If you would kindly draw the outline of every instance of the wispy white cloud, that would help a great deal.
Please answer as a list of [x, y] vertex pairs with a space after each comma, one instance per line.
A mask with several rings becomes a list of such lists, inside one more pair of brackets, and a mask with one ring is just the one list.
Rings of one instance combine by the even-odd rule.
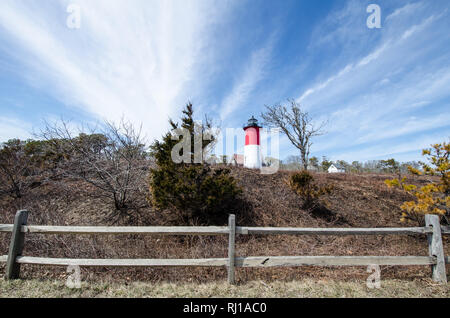
[[320, 21], [312, 31], [311, 36], [311, 41], [308, 49], [315, 50], [325, 47], [331, 48], [334, 47], [338, 47], [343, 51], [349, 48], [348, 44], [352, 42], [356, 39], [363, 41], [365, 40], [365, 30], [360, 27], [362, 13], [365, 14], [366, 8], [363, 2], [356, 0], [349, 0], [344, 3], [342, 2], [338, 2], [339, 6], [336, 6], [330, 14]]
[[335, 160], [344, 160], [351, 162], [354, 160], [364, 161], [369, 160], [374, 160], [393, 157], [400, 161], [421, 160], [421, 149], [429, 148], [431, 144], [435, 144], [437, 139], [440, 142], [445, 141], [440, 134], [433, 133], [435, 134], [429, 134], [416, 136], [413, 141], [407, 140], [398, 142], [395, 144], [375, 144], [362, 148], [350, 150], [338, 151], [329, 158]]
[[[158, 138], [167, 125], [167, 118], [174, 115], [194, 93], [192, 87], [200, 68], [200, 58], [211, 38], [210, 31], [215, 23], [226, 17], [230, 6], [210, 3], [206, 1], [134, 1], [132, 6], [128, 1], [80, 0], [76, 2], [81, 8], [81, 29], [68, 29], [65, 23], [67, 16], [66, 9], [70, 1], [47, 2], [37, 1], [13, 1], [5, 0], [0, 2], [0, 26], [9, 36], [8, 41], [14, 45], [9, 53], [27, 66], [25, 77], [32, 81], [34, 85], [52, 87], [50, 93], [64, 104], [80, 108], [98, 117], [116, 121], [124, 116], [138, 124], [142, 122], [149, 136]], [[19, 52], [16, 45], [22, 48]]]
[[312, 87], [307, 89], [297, 100], [299, 103], [303, 103], [306, 98], [311, 95], [315, 93], [319, 93], [325, 89], [334, 82], [338, 82], [342, 78], [352, 72], [356, 72], [358, 68], [362, 67], [379, 58], [382, 53], [389, 47], [389, 42], [387, 42], [372, 52], [355, 63], [350, 63], [344, 67], [337, 73], [316, 84]]
[[0, 117], [0, 142], [4, 142], [10, 140], [8, 139], [13, 139], [17, 138], [23, 140], [25, 140], [32, 137], [31, 130], [32, 132], [32, 126], [25, 121], [16, 118], [6, 117]]
[[[433, 140], [424, 137], [425, 142], [419, 145], [414, 138], [403, 142], [401, 148], [393, 146], [400, 143], [397, 137], [417, 135], [425, 131], [441, 128], [442, 134], [435, 142], [445, 139], [450, 127], [448, 113], [443, 114], [448, 107], [450, 92], [447, 88], [450, 81], [450, 53], [442, 48], [448, 47], [449, 34], [442, 29], [448, 15], [446, 10], [425, 10], [426, 14], [418, 17], [416, 9], [426, 6], [422, 3], [407, 5], [395, 11], [387, 19], [380, 31], [380, 38], [367, 42], [372, 30], [366, 29], [367, 34], [362, 36], [361, 42], [370, 44], [370, 50], [361, 57], [355, 57], [352, 53], [346, 56], [339, 56], [338, 63], [344, 63], [339, 71], [329, 74], [300, 93], [298, 100], [308, 109], [313, 110], [318, 117], [329, 119], [328, 135], [319, 138], [313, 150], [315, 154], [328, 154], [335, 157], [348, 158], [352, 157], [369, 159], [374, 156], [417, 149]], [[350, 149], [354, 147], [359, 149], [342, 153], [342, 149]], [[433, 112], [424, 112], [425, 107], [432, 107]], [[420, 113], [420, 118], [411, 118], [416, 113]], [[330, 66], [335, 61], [329, 61]]]
[[401, 39], [404, 40], [408, 38], [414, 34], [424, 29], [428, 26], [434, 21], [439, 18], [439, 17], [432, 15], [419, 24], [414, 25], [412, 26], [403, 33]]
[[[449, 125], [450, 121], [450, 112], [435, 116], [425, 117], [415, 117], [413, 116], [409, 118], [395, 118], [389, 121], [382, 120], [377, 126], [377, 130], [366, 133], [368, 134], [363, 135], [356, 139], [356, 143], [364, 143], [381, 140], [424, 131], [441, 128]], [[446, 106], [450, 109], [450, 105]]]
[[267, 68], [270, 62], [271, 54], [275, 41], [275, 34], [272, 35], [264, 46], [252, 52], [249, 62], [241, 74], [239, 74], [229, 94], [223, 100], [220, 113], [221, 120], [225, 120], [228, 116], [241, 107], [246, 107], [245, 103], [248, 102], [248, 99], [252, 92], [258, 84], [268, 73]]
[[422, 2], [415, 2], [413, 3], [408, 3], [405, 5], [401, 7], [394, 10], [394, 12], [388, 15], [385, 20], [387, 22], [397, 17], [404, 15], [409, 15], [412, 13], [416, 12], [422, 8], [424, 6]]

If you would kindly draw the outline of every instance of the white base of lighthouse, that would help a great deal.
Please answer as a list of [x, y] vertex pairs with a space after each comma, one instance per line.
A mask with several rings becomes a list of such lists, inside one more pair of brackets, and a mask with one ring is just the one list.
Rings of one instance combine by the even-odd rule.
[[260, 169], [262, 165], [261, 162], [261, 157], [260, 146], [258, 145], [248, 145], [244, 146], [244, 167], [252, 169]]

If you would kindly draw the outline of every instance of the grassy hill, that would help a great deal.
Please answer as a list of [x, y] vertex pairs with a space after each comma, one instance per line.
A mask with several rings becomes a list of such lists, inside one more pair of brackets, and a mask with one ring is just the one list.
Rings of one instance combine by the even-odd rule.
[[[313, 175], [321, 183], [333, 184], [334, 189], [332, 193], [323, 197], [321, 207], [311, 211], [302, 209], [302, 198], [292, 191], [286, 182], [290, 172], [282, 171], [272, 175], [262, 175], [256, 171], [234, 167], [232, 173], [244, 189], [242, 206], [236, 207], [238, 225], [306, 227], [383, 227], [408, 226], [399, 221], [401, 203], [410, 198], [399, 190], [389, 190], [383, 181], [390, 176], [377, 175], [329, 174], [320, 173]], [[28, 235], [24, 254], [36, 256], [86, 258], [203, 258], [227, 256], [227, 237], [175, 237], [130, 235], [108, 236], [56, 236]], [[237, 236], [237, 256], [320, 255], [428, 255], [426, 236], [278, 236]], [[94, 189], [78, 182], [65, 181], [59, 184], [51, 184], [35, 188], [25, 197], [19, 200], [1, 199], [0, 204], [0, 223], [12, 223], [15, 211], [22, 208], [30, 209], [29, 224], [64, 225], [111, 225], [107, 217], [112, 208], [98, 197]], [[121, 281], [139, 280], [153, 282], [208, 282], [226, 279], [226, 270], [222, 268], [82, 268], [82, 279], [88, 281], [98, 281], [106, 278]], [[237, 270], [237, 280], [241, 282], [257, 280], [273, 281], [277, 280], [288, 281], [307, 278], [331, 279], [349, 281], [357, 279], [366, 280], [366, 267], [309, 267], [259, 269], [241, 268]], [[123, 225], [165, 225], [164, 215], [171, 211], [158, 211], [145, 203], [145, 180], [143, 180], [142, 208], [133, 222], [122, 220]], [[410, 279], [430, 278], [430, 268], [425, 266], [404, 267], [382, 266], [381, 278]], [[65, 268], [26, 265], [22, 269], [22, 276], [28, 278], [59, 278], [65, 275]], [[0, 243], [0, 253], [6, 255], [9, 243], [9, 234], [2, 233]], [[447, 236], [444, 243], [446, 254], [450, 254], [450, 240]], [[409, 180], [417, 185], [427, 181], [421, 177]]]

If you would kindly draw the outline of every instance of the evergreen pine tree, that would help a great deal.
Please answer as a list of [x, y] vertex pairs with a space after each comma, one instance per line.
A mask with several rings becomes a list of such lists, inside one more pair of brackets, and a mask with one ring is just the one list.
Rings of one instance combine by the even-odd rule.
[[[175, 163], [171, 157], [172, 148], [180, 141], [173, 140], [170, 132], [165, 134], [162, 141], [155, 141], [150, 150], [156, 161], [156, 167], [150, 170], [150, 177], [149, 184], [152, 204], [160, 209], [168, 209], [172, 212], [170, 222], [179, 225], [217, 225], [225, 223], [229, 213], [233, 213], [235, 203], [242, 191], [237, 185], [235, 180], [230, 174], [230, 170], [221, 168], [213, 169], [205, 163], [194, 163], [194, 142], [196, 135], [202, 133], [211, 126], [208, 121], [204, 126], [198, 127], [193, 118], [193, 107], [190, 102], [185, 107], [181, 121], [181, 128], [187, 129], [191, 136], [191, 142], [190, 163]], [[179, 124], [169, 120], [172, 130], [178, 128]], [[202, 148], [206, 147], [213, 140], [202, 140]]]

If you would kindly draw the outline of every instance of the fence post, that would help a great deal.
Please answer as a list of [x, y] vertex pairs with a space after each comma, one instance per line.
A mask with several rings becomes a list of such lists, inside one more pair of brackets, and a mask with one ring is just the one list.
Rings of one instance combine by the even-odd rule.
[[16, 257], [22, 255], [24, 245], [25, 235], [21, 230], [22, 226], [27, 224], [27, 221], [29, 212], [25, 210], [21, 210], [16, 213], [12, 232], [9, 250], [6, 267], [6, 279], [15, 279], [19, 278], [20, 270], [20, 265], [16, 261]]
[[427, 214], [425, 216], [425, 220], [426, 226], [431, 226], [434, 232], [427, 234], [429, 250], [429, 255], [437, 258], [437, 264], [432, 265], [432, 280], [438, 282], [443, 283], [447, 283], [446, 270], [445, 259], [441, 231], [439, 216]]
[[231, 284], [235, 284], [235, 230], [236, 227], [235, 222], [235, 215], [231, 214], [230, 216], [229, 214], [229, 237], [228, 258], [228, 283]]

